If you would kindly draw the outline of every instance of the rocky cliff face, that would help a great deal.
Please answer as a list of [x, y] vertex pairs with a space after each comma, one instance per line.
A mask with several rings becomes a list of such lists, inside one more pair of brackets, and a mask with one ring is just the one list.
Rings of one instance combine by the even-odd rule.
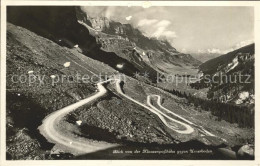
[[107, 18], [103, 17], [99, 17], [95, 18], [87, 17], [87, 18], [91, 23], [91, 27], [92, 27], [97, 30], [102, 31], [109, 28], [109, 20]]
[[[114, 49], [119, 42], [115, 42], [111, 40], [104, 40], [103, 43], [101, 41], [91, 34], [92, 29], [88, 29], [78, 22], [77, 13], [78, 8], [72, 7], [33, 7], [35, 8], [27, 7], [13, 7], [8, 9], [8, 22], [12, 23], [16, 25], [24, 27], [29, 30], [49, 39], [55, 42], [60, 45], [72, 48], [75, 46], [85, 55], [105, 63], [127, 75], [132, 76], [137, 72], [143, 72], [148, 71], [150, 74], [150, 80], [155, 82], [156, 72], [154, 69], [143, 62], [137, 63], [132, 62], [131, 59], [123, 58], [123, 52], [121, 56], [115, 49]], [[93, 25], [101, 27], [105, 26], [105, 20], [99, 19], [101, 20], [96, 19], [95, 21], [92, 20]], [[122, 68], [116, 67], [121, 64], [123, 64]], [[89, 24], [91, 22], [85, 21]], [[104, 25], [100, 23], [103, 21]], [[108, 36], [106, 39], [110, 39]], [[103, 49], [107, 46], [107, 49]]]
[[[171, 46], [168, 41], [162, 41], [144, 36], [141, 31], [132, 27], [130, 24], [122, 24], [118, 22], [112, 21], [104, 17], [91, 17], [84, 13], [77, 7], [36, 7], [32, 8], [28, 7], [17, 7], [15, 8], [8, 8], [8, 21], [16, 25], [24, 27], [63, 46], [71, 48], [77, 46], [79, 51], [92, 58], [103, 62], [120, 71], [132, 77], [136, 73], [149, 73], [149, 80], [156, 81], [156, 72], [172, 72], [174, 67], [189, 67], [193, 68], [201, 63], [196, 60], [190, 55], [181, 53]], [[123, 65], [119, 69], [118, 65]], [[165, 66], [167, 66], [167, 71]]]
[[160, 40], [153, 38], [146, 37], [140, 30], [135, 28], [129, 24], [122, 24], [118, 22], [110, 20], [104, 17], [98, 16], [91, 16], [85, 13], [78, 7], [77, 14], [78, 20], [83, 24], [85, 24], [87, 28], [93, 31], [93, 36], [95, 36], [105, 50], [113, 51], [125, 58], [129, 60], [129, 54], [123, 56], [122, 52], [132, 52], [138, 54], [138, 58], [140, 58], [140, 61], [143, 61], [150, 66], [158, 70], [163, 71], [162, 63], [166, 63], [174, 66], [185, 67], [189, 66], [194, 67], [198, 66], [201, 62], [193, 58], [191, 55], [178, 52], [168, 41], [164, 40]]

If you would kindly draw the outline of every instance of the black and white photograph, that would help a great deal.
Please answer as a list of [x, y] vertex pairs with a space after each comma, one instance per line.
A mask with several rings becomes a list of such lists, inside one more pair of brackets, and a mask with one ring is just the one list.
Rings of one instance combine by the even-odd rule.
[[152, 5], [148, 1], [139, 6], [128, 3], [118, 5], [109, 5], [65, 5], [10, 5], [6, 6], [6, 45], [1, 45], [6, 48], [5, 63], [6, 67], [5, 100], [4, 120], [5, 136], [5, 147], [1, 147], [7, 161], [16, 160], [241, 160], [254, 161], [256, 144], [255, 117], [255, 78], [255, 6], [192, 6]]

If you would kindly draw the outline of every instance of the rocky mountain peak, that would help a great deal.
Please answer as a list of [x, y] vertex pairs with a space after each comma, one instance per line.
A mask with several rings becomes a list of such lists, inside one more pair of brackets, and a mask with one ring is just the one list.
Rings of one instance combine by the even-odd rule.
[[[130, 52], [137, 52], [138, 56], [136, 58], [140, 61], [143, 61], [149, 65], [153, 68], [157, 68], [163, 70], [161, 66], [166, 62], [171, 65], [176, 66], [184, 67], [189, 66], [194, 67], [198, 66], [201, 62], [193, 58], [191, 55], [178, 52], [166, 39], [159, 39], [145, 36], [142, 31], [141, 31], [130, 24], [124, 24], [107, 18], [101, 15], [95, 16], [91, 16], [87, 13], [82, 11], [81, 9], [77, 9], [77, 17], [83, 24], [87, 25], [86, 27], [91, 31], [93, 31], [93, 36], [95, 36], [105, 50], [110, 51], [116, 52], [120, 56], [131, 61], [133, 60], [132, 56], [137, 56]], [[144, 55], [140, 57], [139, 55]]]
[[87, 18], [91, 23], [91, 25], [90, 26], [96, 30], [100, 31], [104, 31], [104, 30], [109, 28], [110, 21], [105, 17], [97, 17], [93, 18], [88, 15], [87, 14]]

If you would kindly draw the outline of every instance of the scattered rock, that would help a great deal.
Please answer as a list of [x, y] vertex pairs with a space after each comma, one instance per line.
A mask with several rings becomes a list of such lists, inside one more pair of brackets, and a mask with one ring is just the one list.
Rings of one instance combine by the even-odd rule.
[[240, 148], [237, 153], [237, 156], [242, 159], [250, 159], [254, 158], [254, 146], [250, 144], [246, 145], [245, 145]]

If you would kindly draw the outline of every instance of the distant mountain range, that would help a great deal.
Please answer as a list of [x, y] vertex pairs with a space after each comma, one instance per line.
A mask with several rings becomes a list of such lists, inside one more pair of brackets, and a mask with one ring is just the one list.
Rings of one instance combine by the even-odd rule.
[[222, 54], [216, 53], [192, 53], [193, 57], [197, 59], [198, 59], [203, 63], [211, 59], [213, 59], [221, 55]]

